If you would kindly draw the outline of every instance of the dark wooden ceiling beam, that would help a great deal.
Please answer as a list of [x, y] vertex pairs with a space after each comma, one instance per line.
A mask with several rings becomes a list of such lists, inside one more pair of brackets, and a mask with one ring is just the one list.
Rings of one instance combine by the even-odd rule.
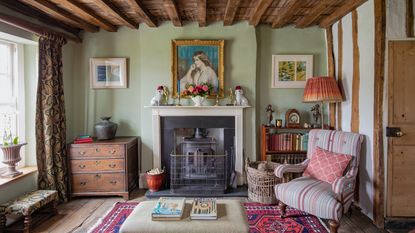
[[80, 32], [80, 29], [75, 28], [69, 25], [57, 20], [56, 19], [51, 17], [43, 12], [15, 0], [1, 0], [0, 5], [2, 5], [20, 14], [28, 16], [33, 17], [39, 21], [49, 26], [59, 28], [64, 31], [66, 31], [69, 33], [76, 35]]
[[304, 2], [304, 0], [290, 0], [285, 4], [284, 8], [282, 8], [276, 17], [273, 21], [272, 26], [272, 28], [279, 28], [284, 26], [291, 20], [294, 15], [302, 5]]
[[27, 31], [31, 32], [40, 36], [46, 33], [53, 33], [53, 34], [61, 36], [69, 40], [79, 43], [82, 41], [79, 35], [75, 35], [71, 33], [65, 33], [41, 26], [20, 18], [2, 13], [0, 11], [0, 22], [2, 22]]
[[20, 0], [23, 2], [40, 10], [54, 18], [61, 20], [70, 24], [73, 26], [77, 26], [89, 32], [95, 32], [99, 31], [99, 28], [87, 22], [82, 19], [77, 17], [69, 12], [65, 10], [60, 8], [54, 4], [46, 0]]
[[334, 11], [334, 12], [323, 19], [319, 24], [320, 27], [325, 28], [333, 24], [346, 15], [367, 1], [368, 0], [347, 0], [349, 1], [345, 1], [345, 3]]
[[253, 12], [250, 17], [249, 24], [255, 26], [257, 26], [258, 25], [260, 21], [262, 16], [268, 8], [273, 1], [274, 0], [259, 0], [253, 11]]
[[98, 5], [102, 10], [106, 12], [110, 12], [113, 16], [119, 19], [123, 24], [124, 25], [133, 29], [137, 29], [139, 26], [139, 24], [135, 22], [135, 21], [131, 19], [122, 11], [121, 11], [119, 7], [109, 0], [97, 0], [99, 1], [94, 1], [94, 4]]
[[107, 20], [97, 14], [92, 10], [83, 4], [78, 2], [75, 0], [52, 0], [56, 3], [58, 3], [68, 10], [72, 11], [75, 14], [85, 19], [90, 20], [93, 24], [97, 25], [105, 30], [112, 32], [116, 32], [118, 27], [112, 24]]
[[332, 5], [338, 0], [322, 0], [314, 6], [309, 12], [298, 21], [297, 20], [296, 27], [299, 28], [303, 28], [311, 26], [318, 18], [324, 11], [325, 9], [331, 5]]
[[126, 1], [134, 10], [136, 12], [144, 17], [144, 20], [148, 26], [153, 27], [157, 27], [157, 20], [152, 15], [145, 7], [141, 2], [142, 1], [134, 0], [126, 0]]
[[163, 0], [163, 5], [165, 10], [169, 16], [169, 17], [173, 23], [174, 26], [182, 27], [182, 22], [180, 17], [176, 3], [175, 4], [174, 0]]
[[203, 27], [207, 26], [206, 9], [207, 11], [207, 0], [197, 0], [197, 10], [198, 14], [197, 19], [198, 19], [199, 27]]
[[230, 26], [232, 25], [241, 0], [228, 0], [227, 3], [225, 10], [224, 19], [224, 25], [226, 26]]

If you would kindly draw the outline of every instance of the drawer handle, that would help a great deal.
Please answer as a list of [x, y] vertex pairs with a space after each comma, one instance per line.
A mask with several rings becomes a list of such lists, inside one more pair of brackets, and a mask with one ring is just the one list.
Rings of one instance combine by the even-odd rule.
[[95, 165], [98, 166], [101, 162], [102, 161], [95, 161]]
[[81, 182], [80, 183], [81, 186], [85, 186], [87, 182], [83, 182], [85, 181]]
[[85, 155], [87, 153], [85, 151], [84, 151], [77, 152], [81, 155]]
[[98, 179], [102, 178], [101, 177], [101, 175], [97, 174], [94, 176]]
[[116, 164], [109, 164], [108, 166], [111, 168], [115, 168], [116, 166]]
[[111, 154], [115, 154], [116, 152], [116, 150], [114, 149], [112, 150], [110, 150], [109, 153]]
[[98, 152], [101, 150], [98, 148], [96, 148], [95, 151]]
[[82, 164], [81, 163], [78, 167], [82, 169], [86, 167], [86, 165]]
[[118, 184], [116, 183], [118, 182], [113, 180], [108, 183], [110, 183], [114, 185]]

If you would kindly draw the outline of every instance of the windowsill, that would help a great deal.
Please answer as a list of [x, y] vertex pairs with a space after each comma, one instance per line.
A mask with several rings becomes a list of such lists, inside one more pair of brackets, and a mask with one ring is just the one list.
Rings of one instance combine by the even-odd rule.
[[4, 185], [8, 184], [23, 178], [27, 176], [36, 172], [37, 172], [37, 166], [27, 166], [25, 167], [17, 168], [17, 170], [22, 172], [24, 173], [20, 175], [12, 178], [0, 178], [0, 188]]

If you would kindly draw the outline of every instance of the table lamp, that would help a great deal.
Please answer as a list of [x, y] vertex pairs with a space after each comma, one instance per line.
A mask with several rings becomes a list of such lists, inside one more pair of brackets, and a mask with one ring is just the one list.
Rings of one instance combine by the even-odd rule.
[[330, 103], [341, 102], [343, 101], [343, 98], [337, 83], [333, 77], [314, 77], [307, 79], [306, 85], [304, 91], [303, 102], [321, 102], [321, 110], [322, 116], [321, 121], [322, 129], [324, 129], [324, 119], [323, 104], [326, 102]]

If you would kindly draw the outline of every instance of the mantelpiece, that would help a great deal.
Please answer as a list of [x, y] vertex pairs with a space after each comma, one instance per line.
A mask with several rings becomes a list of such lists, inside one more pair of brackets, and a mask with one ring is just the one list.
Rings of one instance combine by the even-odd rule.
[[243, 115], [244, 109], [251, 107], [249, 106], [198, 106], [200, 107], [192, 106], [145, 106], [145, 108], [151, 108], [152, 112], [153, 144], [153, 167], [161, 167], [161, 139], [160, 132], [161, 128], [160, 121], [160, 117], [177, 116], [231, 116], [235, 117], [235, 170], [237, 174], [239, 185], [243, 184], [243, 165], [244, 167], [243, 154]]

